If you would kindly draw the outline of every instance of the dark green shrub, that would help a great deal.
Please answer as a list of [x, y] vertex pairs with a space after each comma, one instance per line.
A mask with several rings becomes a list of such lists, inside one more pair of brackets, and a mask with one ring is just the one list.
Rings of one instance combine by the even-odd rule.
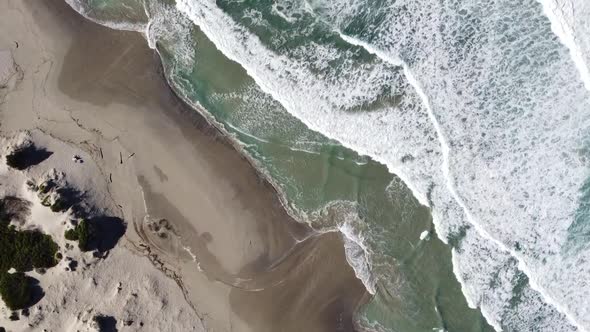
[[0, 201], [0, 223], [6, 224], [10, 222], [10, 217], [5, 209], [2, 201]]
[[22, 267], [12, 266], [19, 271], [27, 271], [33, 268], [39, 267], [44, 268], [52, 267], [57, 263], [55, 259], [58, 248], [57, 244], [52, 240], [50, 236], [41, 233], [37, 231], [24, 231], [20, 232], [16, 232], [15, 250], [16, 257], [21, 257], [17, 261], [21, 263]]
[[[47, 235], [35, 230], [18, 231], [15, 226], [8, 223], [10, 216], [6, 216], [8, 212], [4, 200], [2, 200], [0, 216], [3, 216], [4, 222], [0, 222], [0, 296], [10, 310], [16, 310], [26, 308], [31, 302], [32, 291], [34, 286], [31, 281], [23, 272], [31, 270], [35, 268], [49, 268], [55, 266], [60, 258], [58, 254], [58, 245], [52, 240], [51, 236]], [[7, 272], [13, 267], [17, 272], [10, 274]]]
[[89, 250], [89, 243], [91, 235], [91, 233], [90, 226], [86, 220], [82, 220], [76, 228], [77, 228], [78, 234], [78, 242], [80, 250], [85, 251]]
[[85, 220], [81, 220], [77, 226], [73, 229], [67, 230], [64, 235], [67, 240], [74, 241], [78, 241], [78, 246], [81, 251], [89, 251], [89, 243], [92, 239], [93, 235], [92, 226]]
[[66, 210], [66, 204], [64, 200], [60, 198], [57, 198], [55, 202], [51, 205], [50, 209], [54, 212], [60, 212]]
[[43, 183], [38, 187], [39, 192], [43, 194], [47, 194], [50, 190], [52, 186], [51, 187], [51, 183], [47, 182]]
[[0, 279], [0, 295], [9, 309], [14, 310], [24, 309], [30, 304], [32, 296], [32, 285], [24, 273], [20, 272], [17, 272], [12, 274], [7, 273], [3, 273]]
[[[47, 268], [55, 266], [58, 262], [59, 256], [57, 255], [58, 247], [51, 237], [38, 231], [17, 231], [15, 227], [6, 223], [0, 223], [0, 296], [11, 310], [14, 310], [26, 308], [31, 302], [32, 285], [29, 278], [25, 276], [22, 272], [31, 270], [34, 268]], [[17, 272], [10, 274], [7, 271], [13, 267]]]
[[45, 197], [41, 202], [42, 205], [47, 207], [51, 205], [50, 200], [50, 199], [49, 195]]
[[51, 237], [38, 231], [17, 231], [14, 226], [10, 226], [4, 223], [0, 223], [0, 273], [7, 272], [10, 268], [14, 268], [18, 271], [29, 271], [35, 268], [48, 268], [57, 265], [56, 255], [58, 247]]
[[78, 239], [78, 234], [76, 230], [77, 229], [69, 229], [65, 231], [64, 235], [66, 240], [73, 241], [77, 241]]

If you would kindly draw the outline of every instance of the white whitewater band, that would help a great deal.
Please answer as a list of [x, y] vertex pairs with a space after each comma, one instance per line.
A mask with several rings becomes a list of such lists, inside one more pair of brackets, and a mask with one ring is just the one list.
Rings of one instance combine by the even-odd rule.
[[[550, 21], [552, 30], [562, 43], [569, 49], [571, 57], [576, 67], [579, 72], [586, 89], [590, 91], [590, 62], [590, 49], [585, 50], [576, 42], [583, 38], [582, 43], [590, 47], [590, 2], [583, 0], [539, 0], [543, 7], [544, 13]], [[585, 19], [589, 21], [580, 23], [586, 23], [585, 27], [575, 21], [578, 19]]]
[[[251, 35], [239, 26], [211, 1], [194, 2], [189, 0], [179, 0], [176, 5], [178, 9], [189, 17], [217, 47], [228, 58], [242, 65], [250, 77], [254, 79], [260, 88], [279, 102], [292, 114], [298, 118], [313, 130], [319, 131], [330, 138], [339, 140], [344, 146], [373, 157], [377, 161], [384, 163], [391, 171], [395, 173], [390, 164], [382, 157], [362, 148], [351, 146], [350, 142], [342, 141], [332, 133], [321, 129], [321, 125], [308, 120], [297, 106], [298, 101], [294, 97], [280, 93], [286, 86], [281, 86], [281, 82], [288, 84], [288, 81], [281, 77], [266, 77], [269, 75], [273, 75], [271, 71], [273, 67], [281, 65], [293, 65], [283, 56], [266, 50], [264, 46], [257, 36]], [[516, 258], [522, 271], [529, 276], [531, 287], [542, 295], [548, 303], [562, 313], [576, 326], [583, 331], [580, 325], [564, 307], [545, 293], [541, 292], [542, 290], [531, 276], [531, 272], [516, 253], [508, 248], [498, 240], [490, 236], [471, 215], [462, 199], [458, 195], [450, 178], [449, 161], [449, 148], [441, 129], [429, 105], [428, 114], [437, 132], [442, 151], [443, 159], [442, 169], [448, 189], [456, 202], [463, 210], [468, 220], [483, 237], [492, 241], [501, 249]], [[423, 100], [428, 104], [427, 98], [406, 66], [403, 66], [406, 77]], [[253, 58], [268, 61], [268, 66], [259, 66], [255, 63], [248, 60]], [[417, 193], [412, 186], [412, 182], [407, 180], [403, 174], [399, 174], [413, 192]], [[427, 200], [424, 194], [416, 196], [423, 204]], [[279, 78], [280, 82], [275, 82], [272, 78]], [[285, 68], [288, 74], [291, 68]], [[302, 67], [292, 67], [298, 69]]]
[[[420, 84], [416, 79], [407, 65], [400, 58], [394, 58], [364, 42], [338, 32], [341, 37], [346, 41], [352, 44], [363, 47], [369, 52], [394, 65], [401, 65], [404, 70], [405, 76], [420, 97], [427, 111], [433, 125], [438, 135], [443, 157], [443, 162], [441, 169], [447, 182], [447, 188], [457, 203], [461, 207], [467, 218], [481, 236], [493, 242], [503, 251], [507, 252], [518, 261], [519, 269], [529, 277], [529, 281], [532, 289], [536, 290], [544, 298], [545, 302], [551, 305], [567, 317], [569, 321], [581, 331], [587, 331], [572, 315], [568, 310], [548, 295], [546, 291], [536, 283], [534, 275], [517, 253], [504, 245], [501, 241], [493, 237], [475, 220], [467, 207], [456, 191], [450, 174], [449, 159], [449, 148], [446, 139], [433, 111], [428, 98], [424, 92]], [[489, 319], [485, 311], [481, 311], [489, 322], [494, 322]], [[493, 324], [496, 329], [501, 329], [497, 324]], [[426, 205], [430, 205], [426, 202], [420, 202]], [[417, 195], [418, 198], [423, 195]]]
[[146, 28], [146, 24], [136, 23], [138, 24], [125, 23], [99, 20], [89, 15], [88, 14], [78, 0], [65, 0], [66, 3], [74, 10], [83, 16], [90, 21], [116, 30], [129, 31], [133, 31], [143, 33], [145, 33]]
[[[205, 34], [225, 56], [240, 64], [256, 82], [261, 89], [283, 105], [291, 113], [312, 129], [322, 132], [327, 137], [338, 140], [345, 146], [361, 153], [372, 156], [375, 160], [385, 164], [392, 173], [398, 174], [423, 205], [429, 205], [424, 190], [415, 190], [421, 186], [413, 181], [411, 176], [396, 168], [394, 159], [381, 155], [365, 145], [356, 146], [357, 142], [338, 138], [339, 133], [334, 133], [324, 128], [325, 124], [309, 118], [309, 114], [302, 111], [299, 95], [286, 95], [279, 85], [285, 85], [284, 77], [275, 77], [273, 71], [285, 63], [292, 66], [286, 68], [287, 74], [291, 74], [288, 70], [301, 69], [296, 63], [290, 63], [289, 59], [264, 48], [263, 44], [256, 36], [249, 33], [238, 25], [211, 1], [205, 1], [199, 2], [186, 0], [179, 0], [176, 7], [200, 26]], [[502, 241], [494, 239], [484, 228], [485, 220], [474, 220], [468, 209], [469, 197], [466, 193], [461, 197], [459, 193], [462, 189], [460, 179], [451, 177], [452, 171], [448, 161], [453, 161], [457, 154], [454, 150], [451, 155], [448, 142], [453, 142], [453, 137], [449, 132], [453, 130], [446, 126], [448, 137], [444, 136], [439, 121], [444, 125], [444, 114], [438, 114], [438, 121], [433, 113], [423, 88], [405, 63], [366, 43], [347, 36], [342, 36], [346, 41], [363, 47], [386, 62], [402, 68], [406, 78], [412, 87], [408, 86], [408, 92], [413, 89], [426, 107], [424, 124], [430, 121], [437, 136], [433, 141], [437, 139], [441, 149], [441, 159], [437, 159], [430, 169], [437, 168], [436, 173], [440, 174], [438, 168], [442, 171], [442, 176], [438, 176], [437, 187], [442, 188], [447, 187], [445, 193], [451, 194], [446, 203], [458, 204], [465, 214], [469, 223], [473, 225], [478, 234], [493, 242], [499, 248], [507, 252], [518, 261], [518, 266], [529, 278], [531, 287], [541, 294], [545, 302], [567, 316], [579, 329], [583, 330], [575, 321], [563, 306], [552, 299], [551, 295], [541, 291], [539, 285], [544, 282], [535, 282], [535, 278], [531, 278], [532, 273], [523, 262], [518, 258], [517, 253], [510, 250], [503, 245]], [[575, 43], [576, 36], [573, 27], [560, 39], [562, 43], [567, 46], [578, 71], [582, 76], [583, 80], [588, 77], [586, 63], [583, 57], [583, 47]], [[149, 23], [131, 29], [102, 22], [98, 23], [120, 29], [144, 32], [151, 48], [159, 38], [158, 23], [150, 19]], [[250, 58], [258, 56], [271, 64], [270, 72], [267, 68], [260, 67], [260, 63], [253, 62]], [[318, 105], [318, 111], [332, 111], [328, 107], [333, 106], [328, 104]], [[573, 47], [565, 42], [567, 35], [574, 39]], [[441, 215], [433, 211], [433, 219], [441, 219]], [[306, 75], [295, 75], [290, 78], [300, 78]], [[575, 311], [575, 304], [570, 304], [569, 308]], [[422, 82], [427, 86], [429, 81], [422, 78]], [[583, 319], [584, 315], [577, 313], [578, 319]], [[550, 18], [554, 32], [554, 25], [556, 21]], [[543, 284], [546, 288], [551, 289], [549, 285]], [[297, 90], [297, 85], [290, 88]], [[416, 104], [421, 104], [416, 97]], [[71, 6], [74, 1], [68, 0]], [[316, 88], [325, 87], [319, 84]], [[588, 88], [587, 80], [584, 82]], [[303, 91], [309, 93], [310, 89]], [[477, 214], [475, 208], [473, 212]], [[311, 83], [307, 81], [302, 83]]]

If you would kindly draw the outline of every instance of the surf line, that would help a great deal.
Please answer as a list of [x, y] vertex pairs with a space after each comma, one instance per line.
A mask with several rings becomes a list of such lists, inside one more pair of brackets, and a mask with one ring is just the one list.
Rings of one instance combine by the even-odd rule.
[[[296, 111], [289, 108], [290, 101], [276, 92], [272, 82], [267, 82], [262, 76], [262, 70], [254, 64], [248, 62], [244, 57], [253, 56], [257, 53], [251, 49], [257, 47], [263, 47], [259, 39], [255, 36], [248, 36], [241, 26], [234, 23], [232, 19], [213, 3], [202, 1], [195, 2], [188, 0], [180, 0], [176, 2], [177, 10], [188, 17], [195, 25], [199, 26], [207, 38], [229, 59], [241, 65], [249, 76], [254, 80], [263, 92], [267, 93], [280, 103], [293, 115], [297, 117], [311, 129], [322, 132], [319, 128]], [[468, 210], [465, 203], [459, 196], [450, 177], [449, 160], [449, 146], [441, 128], [434, 114], [426, 96], [417, 80], [413, 79], [412, 83], [427, 107], [427, 111], [439, 138], [443, 156], [442, 168], [447, 188], [466, 215], [467, 221], [471, 223], [481, 236], [492, 241], [501, 249], [515, 258], [519, 263], [519, 269], [529, 277], [531, 288], [540, 293], [546, 303], [553, 306], [577, 327], [582, 331], [585, 331], [570, 313], [543, 291], [531, 276], [531, 271], [519, 256], [498, 240], [492, 237], [475, 219]], [[393, 64], [398, 64], [404, 68], [404, 72], [413, 77], [408, 65], [401, 61], [394, 61]], [[231, 29], [230, 33], [222, 37], [216, 29]], [[243, 49], [241, 53], [233, 43], [242, 44]], [[341, 142], [346, 147], [355, 149], [345, 142]], [[385, 61], [392, 61], [392, 57], [386, 57]], [[405, 181], [408, 185], [412, 190], [411, 182]], [[380, 161], [381, 158], [374, 156], [375, 160]], [[246, 34], [239, 38], [234, 35]], [[380, 51], [380, 55], [386, 54]], [[329, 134], [323, 133], [330, 138]], [[245, 51], [247, 47], [250, 52]]]
[[[583, 51], [576, 42], [575, 30], [582, 27], [575, 27], [574, 16], [578, 11], [576, 5], [576, 1], [550, 0], [538, 0], [543, 8], [543, 12], [551, 24], [551, 30], [558, 38], [561, 43], [568, 48], [572, 60], [577, 70], [586, 89], [590, 92], [590, 71], [589, 64], [585, 61]], [[582, 3], [582, 0], [577, 3]]]
[[370, 53], [393, 65], [401, 66], [408, 83], [413, 87], [423, 103], [429, 117], [435, 129], [440, 143], [443, 161], [441, 167], [446, 181], [447, 188], [457, 203], [463, 211], [467, 219], [481, 236], [493, 242], [503, 251], [507, 252], [518, 261], [518, 268], [529, 277], [529, 283], [532, 289], [538, 292], [547, 304], [551, 305], [558, 311], [564, 315], [579, 331], [588, 332], [573, 316], [567, 309], [555, 300], [535, 281], [533, 273], [521, 257], [513, 250], [487, 232], [473, 216], [463, 200], [457, 192], [451, 176], [449, 161], [450, 149], [447, 140], [430, 104], [430, 101], [419, 82], [415, 77], [407, 64], [401, 59], [390, 55], [380, 50], [365, 42], [346, 35], [339, 31], [335, 30], [343, 40], [353, 45], [361, 47]]

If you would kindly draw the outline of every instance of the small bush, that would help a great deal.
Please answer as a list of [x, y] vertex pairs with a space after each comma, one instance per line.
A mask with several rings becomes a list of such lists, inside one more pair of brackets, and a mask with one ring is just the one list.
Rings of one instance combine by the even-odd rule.
[[5, 223], [0, 223], [0, 273], [3, 273], [14, 267], [19, 272], [32, 270], [34, 268], [48, 268], [57, 265], [56, 255], [58, 248], [57, 244], [52, 240], [51, 236], [42, 233], [38, 231], [17, 231], [14, 226], [10, 226]]
[[37, 191], [38, 189], [38, 187], [35, 182], [31, 180], [27, 180], [26, 183], [27, 188], [32, 191]]
[[60, 212], [66, 210], [66, 204], [64, 200], [60, 198], [59, 198], [51, 205], [50, 209], [54, 212]]
[[66, 240], [73, 241], [77, 241], [78, 239], [78, 234], [76, 230], [74, 229], [70, 229], [66, 230], [64, 235]]
[[50, 190], [52, 187], [52, 186], [50, 182], [44, 182], [46, 183], [42, 183], [38, 188], [39, 193], [43, 194], [47, 194]]
[[[55, 266], [59, 260], [59, 255], [57, 255], [58, 247], [51, 237], [38, 231], [18, 231], [14, 226], [7, 223], [0, 223], [0, 297], [12, 311], [25, 308], [31, 303], [32, 291], [34, 285], [30, 282], [31, 278], [26, 277], [22, 272], [31, 270], [34, 268], [47, 268]], [[7, 271], [13, 267], [17, 272], [10, 274]]]
[[91, 231], [90, 226], [87, 221], [84, 220], [83, 219], [77, 227], [78, 233], [79, 248], [83, 251], [87, 251], [88, 249], [89, 243], [91, 236]]
[[64, 235], [67, 240], [74, 241], [78, 241], [78, 246], [81, 251], [89, 251], [89, 243], [92, 239], [94, 233], [90, 224], [85, 220], [81, 220], [77, 226], [73, 229], [67, 230]]
[[4, 273], [0, 278], [0, 295], [9, 309], [14, 310], [24, 309], [30, 304], [32, 297], [32, 286], [24, 273], [20, 272], [17, 272], [12, 274]]
[[49, 195], [45, 197], [41, 202], [42, 205], [48, 207], [51, 205], [50, 201], [50, 197]]

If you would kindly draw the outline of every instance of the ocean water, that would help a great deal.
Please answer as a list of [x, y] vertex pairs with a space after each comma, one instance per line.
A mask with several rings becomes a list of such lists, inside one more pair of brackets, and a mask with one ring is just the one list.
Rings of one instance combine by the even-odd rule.
[[378, 331], [590, 331], [590, 3], [584, 0], [513, 1], [509, 0], [433, 1], [419, 0], [67, 0], [73, 8], [91, 19], [114, 28], [142, 31], [149, 45], [160, 53], [170, 86], [188, 103], [203, 111], [237, 142], [281, 192], [293, 215], [321, 231], [340, 230], [346, 237], [346, 251], [351, 265], [374, 297], [356, 315], [359, 325]]

